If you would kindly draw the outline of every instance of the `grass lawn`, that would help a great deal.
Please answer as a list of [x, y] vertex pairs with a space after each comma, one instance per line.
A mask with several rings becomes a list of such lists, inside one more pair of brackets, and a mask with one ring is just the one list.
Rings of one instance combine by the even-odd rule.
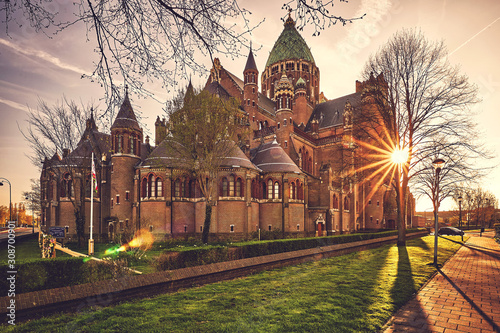
[[[28, 260], [37, 259], [41, 259], [41, 251], [39, 247], [37, 235], [32, 237], [23, 239], [16, 239], [15, 247], [16, 253], [16, 262], [22, 262]], [[6, 244], [0, 248], [0, 256], [1, 260], [7, 262], [7, 242]], [[56, 257], [71, 257], [65, 253], [60, 251], [56, 251]]]
[[[84, 311], [75, 315], [63, 314], [19, 324], [14, 327], [0, 327], [8, 331], [23, 332], [61, 332], [78, 330], [84, 332], [282, 332], [377, 332], [394, 312], [415, 293], [436, 270], [427, 264], [433, 261], [433, 235], [407, 241], [407, 246], [399, 248], [394, 245], [388, 245], [375, 249], [265, 272], [239, 279], [213, 284], [147, 299], [125, 303], [112, 307]], [[439, 244], [439, 263], [445, 262], [460, 246], [460, 236], [448, 237], [455, 242], [440, 237]]]

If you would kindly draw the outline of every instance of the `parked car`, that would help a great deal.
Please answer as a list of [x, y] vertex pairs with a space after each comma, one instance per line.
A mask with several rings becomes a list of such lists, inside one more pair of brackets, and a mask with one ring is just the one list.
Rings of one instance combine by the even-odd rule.
[[457, 228], [451, 227], [443, 227], [439, 229], [438, 234], [439, 235], [454, 235], [463, 236], [464, 234], [465, 233], [461, 230]]

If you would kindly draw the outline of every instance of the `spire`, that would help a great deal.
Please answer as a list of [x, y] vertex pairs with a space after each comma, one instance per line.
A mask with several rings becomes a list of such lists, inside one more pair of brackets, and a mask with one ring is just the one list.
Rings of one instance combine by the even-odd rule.
[[252, 47], [250, 46], [249, 54], [248, 57], [244, 71], [246, 71], [252, 69], [257, 71], [257, 67], [255, 62], [254, 57], [252, 50]]
[[111, 129], [118, 128], [126, 128], [135, 129], [141, 131], [141, 129], [139, 125], [136, 117], [130, 102], [128, 94], [128, 84], [125, 87], [125, 96], [119, 111], [111, 128]]
[[290, 7], [288, 17], [284, 24], [285, 27], [295, 27], [295, 21], [291, 18], [291, 14], [292, 10]]
[[194, 89], [191, 80], [191, 76], [188, 85], [186, 89], [186, 94], [185, 92], [184, 100], [185, 102], [189, 100], [193, 97], [194, 97]]
[[97, 126], [96, 126], [93, 114], [93, 107], [91, 107], [91, 113], [90, 118], [86, 120], [86, 129], [85, 131], [87, 135], [89, 131], [93, 130], [97, 130]]

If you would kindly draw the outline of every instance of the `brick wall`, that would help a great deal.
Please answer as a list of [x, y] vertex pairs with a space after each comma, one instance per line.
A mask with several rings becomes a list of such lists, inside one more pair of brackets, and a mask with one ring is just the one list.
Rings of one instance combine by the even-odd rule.
[[[174, 292], [182, 288], [189, 288], [193, 286], [217, 282], [223, 280], [228, 280], [266, 270], [313, 261], [377, 247], [386, 244], [395, 243], [397, 236], [382, 238], [344, 244], [340, 244], [284, 253], [191, 267], [170, 271], [160, 272], [136, 276], [128, 276], [115, 280], [108, 280], [92, 283], [26, 293], [16, 295], [16, 321], [20, 321], [62, 311], [77, 312], [92, 306], [107, 306], [136, 298], [152, 297], [164, 293]], [[9, 296], [0, 297], [0, 316], [3, 322], [7, 321], [6, 311], [10, 300]], [[407, 235], [407, 239], [427, 235], [426, 231]]]

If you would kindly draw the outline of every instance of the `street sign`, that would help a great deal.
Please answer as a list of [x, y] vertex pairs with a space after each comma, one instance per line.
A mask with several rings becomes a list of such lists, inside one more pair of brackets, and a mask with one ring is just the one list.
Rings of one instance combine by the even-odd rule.
[[49, 230], [49, 234], [55, 238], [65, 238], [65, 227], [50, 227]]

